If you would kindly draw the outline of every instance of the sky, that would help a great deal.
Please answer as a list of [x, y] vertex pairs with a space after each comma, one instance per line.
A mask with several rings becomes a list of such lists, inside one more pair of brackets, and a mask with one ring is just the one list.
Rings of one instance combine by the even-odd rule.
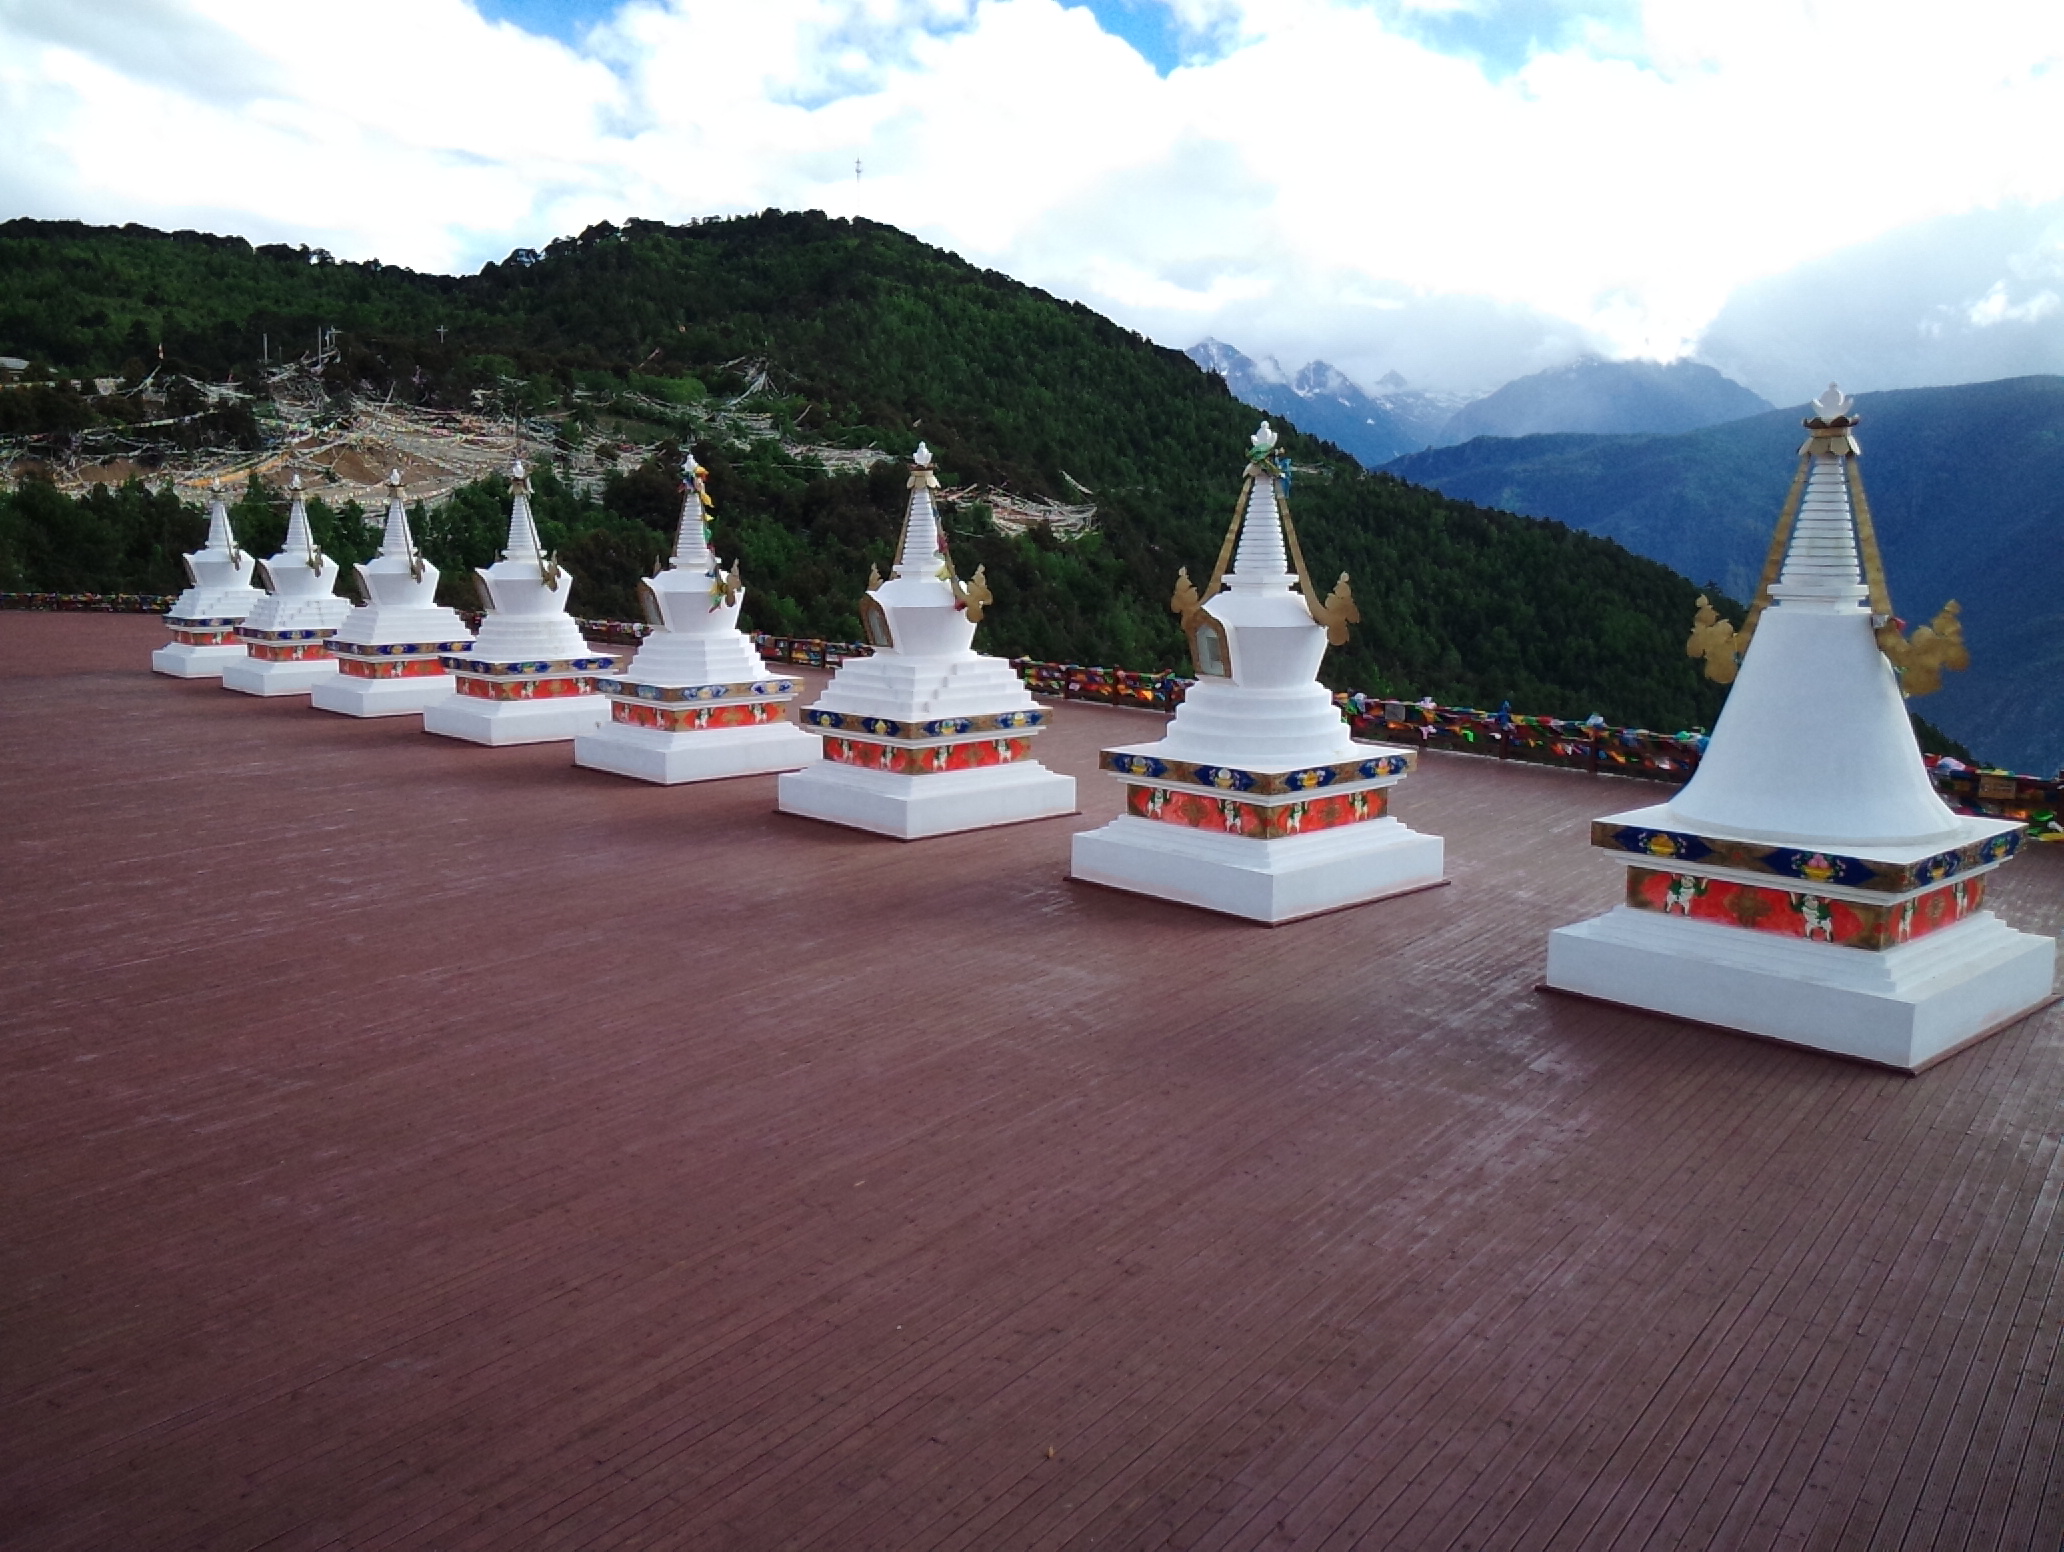
[[1366, 385], [1394, 370], [1419, 387], [1472, 392], [1584, 354], [1706, 360], [1778, 403], [1801, 403], [1832, 375], [1863, 391], [2064, 369], [2064, 2], [2015, 0], [1965, 8], [1922, 0], [879, 0], [0, 0], [0, 213], [236, 233], [459, 273], [598, 222], [805, 207], [885, 221], [1181, 348], [1209, 335], [1292, 366], [1323, 357]]

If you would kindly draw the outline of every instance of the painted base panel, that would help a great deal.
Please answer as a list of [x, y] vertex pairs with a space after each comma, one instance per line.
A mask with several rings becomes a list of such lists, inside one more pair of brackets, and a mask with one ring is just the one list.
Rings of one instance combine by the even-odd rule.
[[1444, 841], [1439, 837], [1420, 834], [1389, 817], [1298, 836], [1263, 840], [1200, 831], [1124, 815], [1103, 828], [1074, 835], [1070, 877], [1274, 925], [1435, 885], [1444, 881]]
[[318, 684], [338, 677], [338, 665], [334, 658], [275, 661], [247, 657], [226, 665], [221, 673], [224, 688], [256, 696], [281, 696], [307, 694]]
[[2053, 996], [2056, 940], [2014, 931], [1987, 910], [1925, 938], [1881, 952], [1774, 937], [1707, 922], [1656, 916], [1622, 906], [1604, 915], [1550, 933], [1546, 986], [1556, 989], [1909, 1071], [2033, 1011]]
[[498, 746], [570, 740], [593, 729], [609, 717], [609, 701], [601, 695], [564, 696], [532, 700], [493, 701], [454, 693], [423, 710], [424, 731], [490, 746]]
[[799, 770], [822, 760], [822, 739], [785, 722], [757, 726], [672, 732], [607, 721], [594, 731], [582, 733], [575, 741], [574, 758], [577, 765], [666, 785]]
[[359, 717], [377, 717], [416, 714], [455, 694], [455, 682], [450, 675], [428, 675], [370, 679], [340, 673], [317, 684], [311, 691], [311, 703], [316, 709]]
[[909, 840], [1076, 813], [1075, 779], [1055, 773], [1028, 759], [991, 767], [909, 776], [824, 761], [778, 778], [779, 811]]
[[176, 642], [154, 650], [151, 656], [151, 666], [154, 672], [182, 678], [220, 678], [227, 665], [245, 660], [248, 656], [246, 648], [240, 644], [225, 646], [197, 646]]

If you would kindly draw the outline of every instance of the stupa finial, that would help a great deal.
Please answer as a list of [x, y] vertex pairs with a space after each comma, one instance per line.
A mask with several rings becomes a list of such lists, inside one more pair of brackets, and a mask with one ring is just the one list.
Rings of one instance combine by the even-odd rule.
[[281, 554], [303, 560], [312, 570], [321, 571], [324, 557], [314, 538], [304, 499], [300, 475], [297, 471], [291, 476], [289, 484], [290, 508], [288, 527]]
[[705, 483], [706, 472], [690, 452], [686, 458], [684, 499], [670, 567], [714, 576], [718, 564], [708, 542], [707, 513], [714, 507]]
[[223, 552], [235, 559], [241, 559], [219, 478], [211, 478], [209, 487], [208, 530], [203, 550]]
[[939, 531], [932, 493], [940, 485], [932, 467], [933, 456], [927, 444], [921, 441], [913, 457], [908, 483], [909, 494], [899, 556], [893, 572], [894, 577], [939, 578], [948, 570], [945, 544]]
[[512, 508], [507, 543], [503, 557], [507, 560], [535, 560], [543, 564], [543, 552], [530, 506], [530, 487], [528, 475], [523, 460], [519, 457], [512, 461], [509, 472], [512, 495]]
[[1297, 585], [1284, 540], [1282, 517], [1277, 500], [1280, 471], [1272, 456], [1279, 436], [1265, 419], [1250, 441], [1247, 492], [1233, 568], [1225, 577], [1226, 584], [1240, 591], [1275, 591]]

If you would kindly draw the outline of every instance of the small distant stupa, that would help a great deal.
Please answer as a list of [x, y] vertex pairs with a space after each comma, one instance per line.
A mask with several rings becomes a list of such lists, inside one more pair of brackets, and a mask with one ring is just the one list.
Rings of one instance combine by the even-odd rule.
[[175, 601], [164, 618], [173, 640], [151, 654], [154, 671], [181, 678], [219, 678], [226, 664], [243, 660], [248, 651], [236, 630], [265, 594], [251, 584], [256, 559], [238, 548], [219, 482], [211, 482], [208, 515], [208, 533], [202, 549], [182, 556], [190, 584]]
[[1241, 494], [1213, 575], [1201, 594], [1182, 572], [1173, 606], [1183, 619], [1197, 676], [1161, 741], [1103, 751], [1102, 765], [1125, 780], [1125, 813], [1108, 825], [1073, 837], [1071, 877], [1273, 924], [1442, 883], [1443, 840], [1412, 831], [1388, 813], [1390, 790], [1414, 768], [1417, 751], [1356, 741], [1317, 674], [1324, 653], [1358, 617], [1344, 576], [1330, 597], [1321, 602], [1303, 564], [1274, 452], [1278, 437], [1266, 421], [1252, 440]]
[[928, 447], [920, 443], [911, 465], [904, 528], [892, 579], [872, 583], [859, 609], [874, 654], [847, 660], [801, 721], [824, 736], [824, 760], [778, 779], [778, 807], [785, 811], [907, 840], [1074, 813], [1075, 782], [1030, 759], [1030, 739], [1043, 729], [1049, 712], [1032, 698], [1007, 661], [972, 651], [972, 637], [990, 597], [982, 571], [965, 584], [956, 576], [938, 525], [932, 494], [938, 483]]
[[1624, 905], [1550, 935], [1547, 986], [1912, 1071], [2025, 1015], [2051, 998], [2056, 941], [2013, 931], [1984, 907], [1988, 875], [2017, 851], [2021, 823], [1956, 815], [1933, 790], [1903, 701], [1967, 662], [1954, 605], [1908, 636], [1894, 617], [1860, 476], [1855, 404], [1831, 384], [1805, 423], [1808, 433], [1751, 616], [1737, 633], [1703, 599], [1688, 650], [1732, 689], [1695, 777], [1670, 801], [1596, 820], [1591, 841], [1629, 863]]
[[483, 623], [470, 649], [441, 659], [456, 681], [456, 693], [431, 703], [423, 712], [425, 731], [493, 746], [569, 740], [599, 724], [608, 714], [608, 701], [593, 690], [594, 677], [614, 669], [615, 656], [591, 650], [567, 608], [575, 578], [543, 551], [530, 506], [528, 473], [519, 459], [511, 465], [512, 507], [507, 542], [501, 560], [476, 572], [484, 610]]
[[707, 474], [691, 457], [676, 546], [667, 567], [641, 584], [641, 597], [652, 631], [620, 677], [598, 678], [594, 687], [611, 701], [611, 720], [575, 739], [576, 764], [659, 783], [672, 784], [799, 769], [821, 758], [821, 739], [799, 728], [782, 714], [798, 690], [794, 678], [771, 672], [737, 622], [745, 593], [737, 565], [726, 571], [709, 548]]
[[442, 663], [442, 655], [462, 653], [472, 646], [472, 634], [455, 610], [434, 603], [441, 573], [417, 550], [410, 528], [401, 473], [391, 472], [382, 547], [372, 560], [354, 567], [366, 602], [352, 611], [328, 643], [340, 672], [313, 687], [310, 703], [318, 709], [362, 717], [414, 714], [455, 693], [455, 682]]
[[267, 590], [238, 629], [248, 656], [223, 667], [223, 687], [260, 697], [304, 694], [339, 671], [326, 643], [350, 612], [350, 603], [334, 593], [340, 567], [317, 546], [306, 510], [299, 474], [290, 480], [290, 516], [282, 551], [258, 564]]

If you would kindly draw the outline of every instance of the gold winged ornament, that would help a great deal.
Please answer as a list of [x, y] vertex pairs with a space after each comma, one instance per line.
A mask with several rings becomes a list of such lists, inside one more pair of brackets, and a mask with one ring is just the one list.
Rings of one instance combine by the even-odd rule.
[[986, 606], [995, 600], [986, 582], [986, 567], [978, 565], [977, 571], [969, 582], [963, 583], [952, 573], [949, 566], [947, 577], [958, 607], [965, 611], [970, 622], [978, 623], [982, 620]]
[[1809, 435], [1799, 449], [1798, 462], [1747, 618], [1739, 629], [1721, 618], [1702, 594], [1686, 646], [1687, 656], [1703, 660], [1705, 677], [1720, 684], [1732, 683], [1783, 570], [1815, 455], [1833, 456], [1842, 462], [1876, 641], [1898, 675], [1902, 693], [1910, 698], [1939, 690], [1943, 670], [1964, 671], [1971, 661], [1962, 634], [1959, 603], [1951, 599], [1930, 623], [1906, 635], [1893, 609], [1873, 520], [1860, 475], [1861, 444], [1852, 432], [1860, 420], [1852, 400], [1831, 383], [1803, 423]]
[[1738, 674], [1740, 645], [1735, 627], [1721, 618], [1703, 593], [1698, 599], [1694, 625], [1686, 646], [1687, 656], [1705, 661], [1705, 674], [1712, 682], [1730, 684]]

